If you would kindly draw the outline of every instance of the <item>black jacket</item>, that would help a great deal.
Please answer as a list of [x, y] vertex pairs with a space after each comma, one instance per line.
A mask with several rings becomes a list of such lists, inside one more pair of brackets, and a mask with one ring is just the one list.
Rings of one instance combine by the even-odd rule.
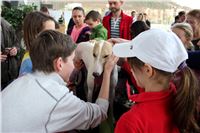
[[[16, 47], [18, 50], [18, 54], [20, 51], [19, 46], [19, 42], [18, 42], [14, 28], [4, 19], [1, 17], [1, 48], [1, 52], [2, 52], [8, 47]], [[7, 60], [5, 62], [1, 62], [1, 83], [7, 83], [11, 81], [16, 78], [17, 78], [18, 74], [18, 63], [19, 59], [18, 56], [9, 56], [8, 54]]]

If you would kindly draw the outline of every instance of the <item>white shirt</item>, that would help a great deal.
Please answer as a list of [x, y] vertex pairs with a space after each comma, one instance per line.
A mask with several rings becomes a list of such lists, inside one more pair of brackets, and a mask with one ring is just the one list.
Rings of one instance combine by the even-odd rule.
[[70, 92], [62, 78], [56, 73], [46, 74], [39, 72], [34, 73], [25, 75], [17, 79], [4, 89], [2, 93], [2, 132], [36, 132], [38, 133], [49, 132], [68, 131], [74, 129], [86, 129], [97, 126], [101, 121], [107, 118], [108, 101], [103, 99], [97, 99], [96, 104], [86, 103], [75, 96]]

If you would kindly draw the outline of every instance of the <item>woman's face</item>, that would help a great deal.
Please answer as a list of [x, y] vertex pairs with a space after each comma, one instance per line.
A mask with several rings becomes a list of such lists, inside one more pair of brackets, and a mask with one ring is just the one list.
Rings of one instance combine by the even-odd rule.
[[190, 46], [188, 46], [190, 41], [192, 41], [190, 39], [186, 38], [186, 35], [184, 30], [179, 28], [173, 28], [172, 30], [181, 40], [185, 47], [186, 48]]
[[[194, 17], [189, 15], [187, 15], [186, 20], [186, 22], [190, 24], [193, 30], [194, 34], [196, 33], [199, 33], [200, 31], [200, 22], [198, 21], [199, 20]], [[196, 35], [194, 35], [194, 36], [195, 36]]]
[[84, 22], [85, 17], [82, 11], [78, 10], [73, 10], [72, 13], [72, 17], [75, 24], [76, 25], [82, 25]]
[[143, 21], [143, 15], [141, 14], [139, 14], [137, 18], [138, 21]]

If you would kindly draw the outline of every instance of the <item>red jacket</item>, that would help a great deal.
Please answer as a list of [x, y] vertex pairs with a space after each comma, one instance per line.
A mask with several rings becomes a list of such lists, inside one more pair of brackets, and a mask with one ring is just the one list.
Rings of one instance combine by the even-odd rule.
[[[130, 29], [130, 27], [132, 23], [133, 19], [132, 17], [127, 15], [123, 13], [123, 10], [121, 13], [120, 31], [120, 38], [131, 40]], [[110, 13], [110, 14], [104, 17], [103, 20], [103, 26], [107, 29], [108, 33], [108, 40], [110, 37], [110, 30], [111, 32], [110, 22], [112, 15], [112, 13]]]
[[175, 85], [171, 82], [169, 90], [165, 90], [160, 92], [145, 92], [138, 94], [134, 95], [131, 99], [136, 102], [135, 103], [130, 110], [123, 115], [121, 117], [117, 123], [115, 130], [115, 133], [179, 133], [179, 132], [178, 128], [174, 125], [170, 106], [173, 101], [173, 96], [176, 90]]

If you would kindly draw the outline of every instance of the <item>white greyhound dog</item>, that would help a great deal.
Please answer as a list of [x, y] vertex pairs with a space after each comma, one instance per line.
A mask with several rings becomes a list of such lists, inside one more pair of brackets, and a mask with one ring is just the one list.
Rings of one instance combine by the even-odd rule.
[[[104, 65], [108, 57], [108, 56], [112, 54], [112, 44], [106, 41], [100, 40], [102, 41], [97, 41], [93, 40], [91, 41], [79, 43], [75, 51], [75, 58], [78, 59], [82, 59], [85, 65], [88, 72], [87, 77], [87, 83], [88, 89], [86, 93], [87, 95], [87, 101], [92, 102], [92, 98], [94, 89], [94, 77], [98, 77], [99, 76], [103, 73], [104, 67]], [[113, 70], [112, 74], [111, 74], [110, 93], [109, 102], [112, 104], [114, 98], [115, 92], [114, 90], [117, 83], [118, 76], [117, 65], [116, 65]]]

